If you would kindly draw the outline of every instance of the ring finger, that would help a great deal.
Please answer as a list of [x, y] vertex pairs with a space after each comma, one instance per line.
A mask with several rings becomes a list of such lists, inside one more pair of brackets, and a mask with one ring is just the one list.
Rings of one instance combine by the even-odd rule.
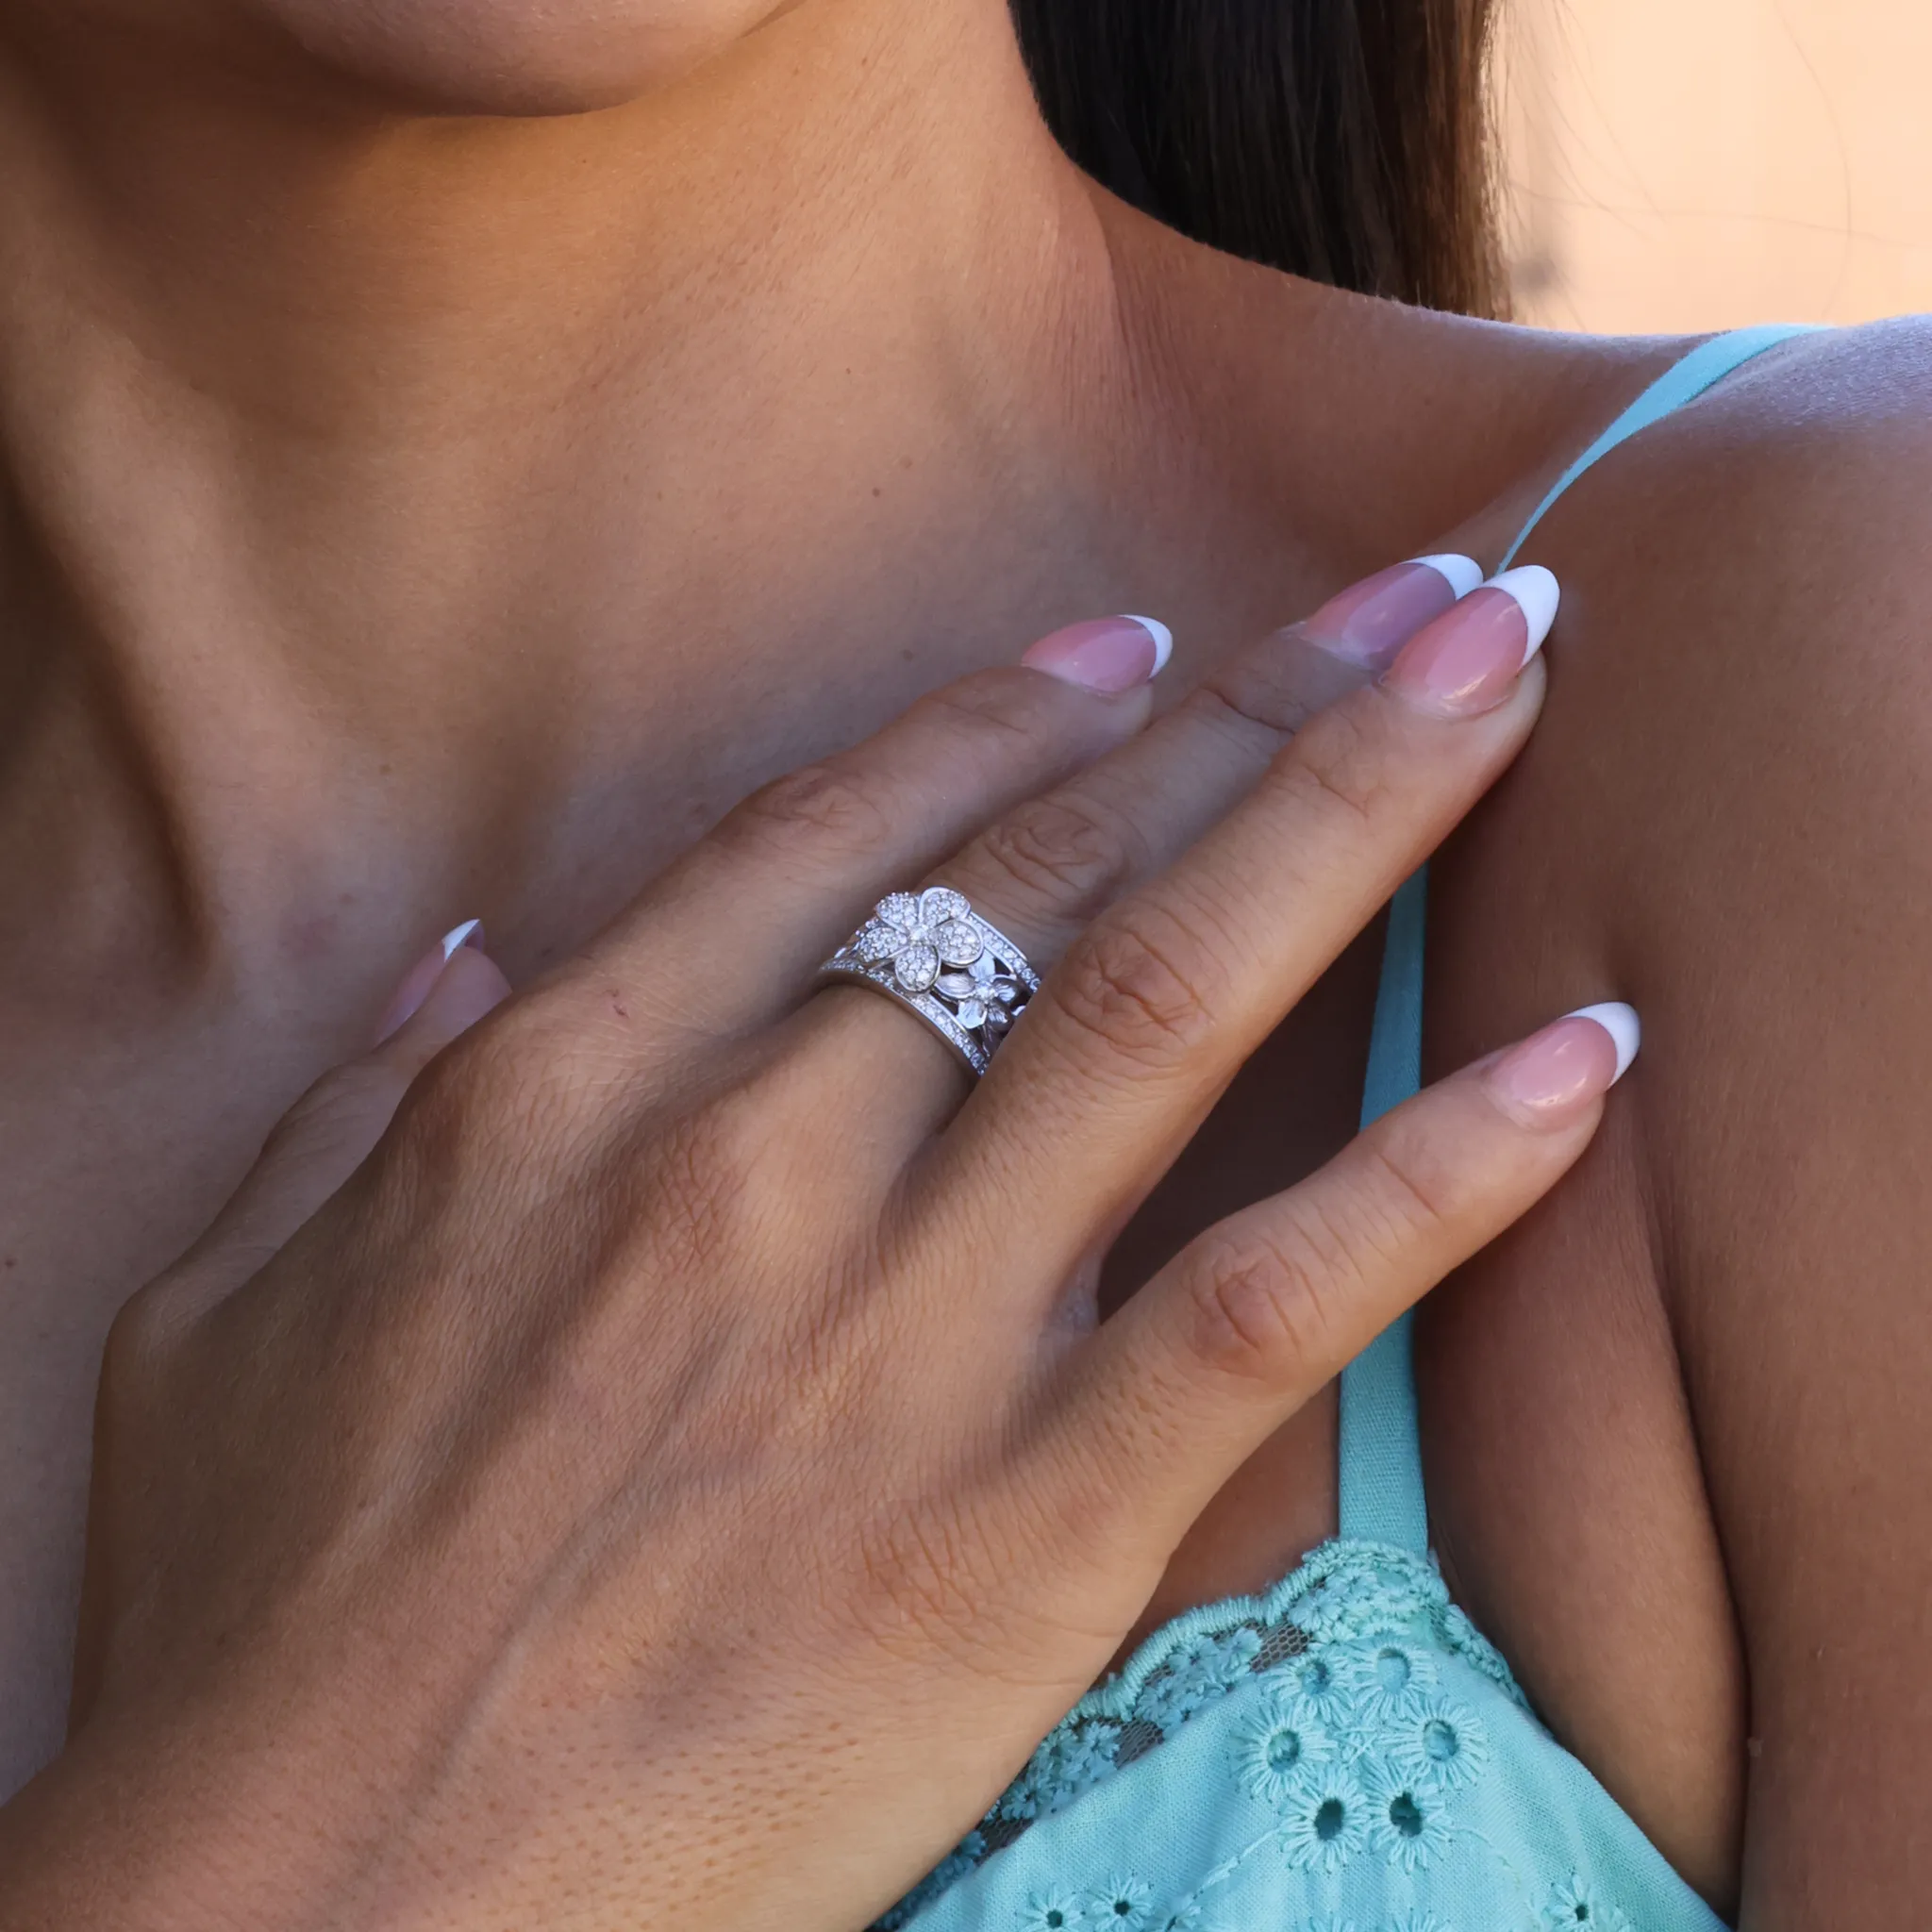
[[[1307, 620], [1272, 635], [1222, 667], [1150, 730], [1058, 786], [1002, 813], [927, 880], [964, 895], [982, 917], [1011, 938], [1037, 973], [1044, 975], [1097, 914], [1176, 860], [1251, 791], [1309, 717], [1367, 682], [1410, 639], [1482, 582], [1480, 568], [1468, 558], [1440, 556], [1398, 565], [1345, 591]], [[874, 1084], [881, 1056], [890, 1056], [894, 1092], [917, 1129], [931, 1130], [956, 1110], [966, 1090], [958, 1057], [877, 999], [816, 1001], [807, 1016], [850, 1083]], [[1069, 680], [1091, 675], [1084, 625], [1032, 646], [1022, 663]], [[979, 1000], [965, 1017], [983, 1012], [996, 1025], [1006, 1015]]]

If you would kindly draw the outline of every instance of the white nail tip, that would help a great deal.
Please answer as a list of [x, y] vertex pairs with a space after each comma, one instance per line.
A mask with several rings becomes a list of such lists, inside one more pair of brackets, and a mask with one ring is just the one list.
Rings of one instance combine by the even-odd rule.
[[1457, 554], [1437, 554], [1412, 558], [1412, 562], [1424, 565], [1434, 570], [1447, 580], [1458, 601], [1481, 586], [1485, 580], [1485, 574], [1480, 564], [1471, 558]]
[[1613, 1081], [1622, 1079], [1640, 1051], [1641, 1032], [1639, 1016], [1633, 1008], [1624, 1003], [1610, 1002], [1585, 1007], [1564, 1017], [1592, 1020], [1610, 1035], [1617, 1050], [1617, 1066]]
[[1488, 587], [1500, 590], [1513, 598], [1523, 609], [1528, 625], [1529, 639], [1523, 661], [1526, 664], [1541, 648], [1554, 625], [1560, 600], [1560, 589], [1554, 574], [1540, 564], [1507, 570], [1488, 580]]
[[446, 963], [480, 927], [480, 920], [473, 918], [454, 928], [443, 937], [441, 942], [442, 958]]
[[1173, 647], [1173, 635], [1168, 625], [1154, 618], [1125, 612], [1130, 621], [1140, 625], [1153, 640], [1156, 647], [1156, 659], [1153, 675], [1158, 675], [1170, 660]]

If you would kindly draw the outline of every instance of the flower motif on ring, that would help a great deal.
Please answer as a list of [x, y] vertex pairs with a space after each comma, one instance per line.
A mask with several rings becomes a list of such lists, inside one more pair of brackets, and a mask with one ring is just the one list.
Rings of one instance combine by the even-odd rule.
[[1295, 1802], [1310, 1766], [1327, 1764], [1336, 1755], [1335, 1742], [1312, 1703], [1286, 1690], [1271, 1690], [1237, 1732], [1233, 1765], [1242, 1788], [1256, 1800], [1276, 1809]]
[[894, 893], [878, 903], [873, 918], [859, 935], [858, 951], [869, 965], [891, 960], [895, 980], [903, 991], [914, 994], [930, 991], [949, 968], [956, 973], [974, 966], [986, 949], [979, 931], [969, 920], [970, 905], [963, 895], [944, 888], [931, 888], [919, 894]]
[[1370, 1842], [1391, 1864], [1411, 1874], [1442, 1852], [1452, 1841], [1455, 1834], [1446, 1816], [1446, 1795], [1424, 1781], [1407, 1776], [1398, 1767], [1374, 1761], [1361, 1767], [1360, 1774]]

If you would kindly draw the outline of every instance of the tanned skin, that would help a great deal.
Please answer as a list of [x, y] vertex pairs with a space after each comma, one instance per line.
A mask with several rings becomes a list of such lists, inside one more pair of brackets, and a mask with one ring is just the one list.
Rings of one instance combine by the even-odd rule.
[[[0, 1783], [17, 1785], [60, 1747], [98, 1349], [114, 1310], [207, 1224], [291, 1098], [365, 1040], [394, 980], [439, 930], [479, 913], [514, 980], [577, 946], [719, 813], [769, 776], [875, 728], [919, 693], [1077, 616], [1146, 608], [1179, 635], [1168, 702], [1217, 657], [1400, 556], [1455, 546], [1492, 562], [1563, 462], [1685, 346], [1552, 339], [1367, 303], [1213, 256], [1124, 210], [1066, 164], [1039, 123], [1000, 0], [474, 8], [456, 30], [425, 0], [330, 8], [316, 0], [6, 0], [0, 24]], [[1434, 1527], [1456, 1588], [1555, 1727], [1697, 1888], [1756, 1932], [1880, 1924], [1917, 1904], [1932, 1874], [1907, 1774], [1931, 1724], [1932, 1512], [1917, 1405], [1932, 1375], [1922, 1257], [1932, 1249], [1927, 763], [1932, 691], [1914, 594], [1932, 531], [1926, 331], [1907, 323], [1787, 346], [1592, 474], [1534, 542], [1565, 587], [1546, 716], [1523, 761], [1434, 867], [1427, 1059], [1440, 1072], [1576, 1004], [1622, 997], [1643, 1012], [1647, 1050], [1573, 1181], [1426, 1307], [1419, 1360]], [[1113, 1259], [1124, 1287], [1233, 1203], [1305, 1172], [1353, 1130], [1374, 967], [1371, 936], [1258, 1058]], [[1333, 1404], [1305, 1411], [1199, 1525], [1145, 1620], [1274, 1576], [1334, 1526]]]

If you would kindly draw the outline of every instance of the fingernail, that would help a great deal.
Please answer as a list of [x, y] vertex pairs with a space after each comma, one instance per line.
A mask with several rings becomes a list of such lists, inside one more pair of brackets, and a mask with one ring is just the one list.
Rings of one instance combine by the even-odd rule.
[[1556, 577], [1542, 566], [1531, 565], [1506, 572], [1491, 579], [1413, 637], [1384, 674], [1383, 684], [1421, 708], [1447, 717], [1475, 716], [1499, 705], [1547, 638], [1557, 614], [1560, 592]]
[[1414, 558], [1377, 573], [1329, 600], [1299, 626], [1310, 641], [1372, 671], [1382, 671], [1406, 641], [1482, 584], [1485, 573], [1474, 559], [1454, 553]]
[[1561, 1018], [1501, 1055], [1486, 1072], [1492, 1090], [1509, 1109], [1535, 1125], [1559, 1124], [1619, 1081], [1638, 1055], [1641, 1029], [1636, 1010], [1624, 1003], [1606, 1003], [1584, 1008]]
[[389, 1039], [416, 1013], [455, 953], [466, 945], [481, 949], [486, 939], [480, 920], [471, 919], [451, 929], [437, 944], [409, 969], [398, 986], [383, 1016], [374, 1040], [376, 1045]]
[[1151, 680], [1168, 662], [1174, 642], [1169, 627], [1156, 619], [1133, 615], [1120, 615], [1071, 625], [1037, 641], [1024, 655], [1020, 663], [1094, 691], [1116, 694]]
[[480, 919], [472, 919], [452, 929], [439, 941], [442, 960], [446, 963], [459, 948], [466, 944], [474, 944], [478, 951], [484, 947], [484, 935]]

